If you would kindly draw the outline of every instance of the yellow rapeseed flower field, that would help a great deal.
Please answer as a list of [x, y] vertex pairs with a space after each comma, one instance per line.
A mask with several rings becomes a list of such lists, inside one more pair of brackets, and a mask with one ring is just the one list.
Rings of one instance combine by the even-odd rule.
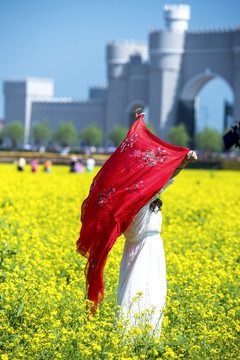
[[240, 194], [240, 177], [238, 172], [222, 171], [185, 170], [176, 178], [175, 183], [163, 195], [163, 227], [162, 234], [166, 254], [168, 294], [161, 337], [156, 336], [147, 321], [148, 313], [143, 318], [141, 326], [125, 331], [126, 323], [115, 324], [115, 309], [119, 267], [125, 237], [119, 238], [110, 253], [104, 274], [105, 284], [105, 298], [96, 315], [88, 322], [85, 314], [86, 304], [84, 267], [85, 259], [75, 252], [75, 245], [80, 227], [80, 215], [81, 203], [87, 195], [94, 174], [71, 174], [68, 167], [55, 166], [50, 174], [43, 173], [41, 166], [37, 174], [32, 174], [28, 165], [24, 172], [17, 172], [15, 165], [0, 165], [0, 222], [1, 246], [0, 269], [0, 360], [35, 359], [93, 360], [100, 359], [118, 360], [156, 359], [160, 360], [183, 359], [239, 359], [240, 308], [239, 287], [239, 273], [240, 253], [239, 248], [240, 226], [239, 214]]

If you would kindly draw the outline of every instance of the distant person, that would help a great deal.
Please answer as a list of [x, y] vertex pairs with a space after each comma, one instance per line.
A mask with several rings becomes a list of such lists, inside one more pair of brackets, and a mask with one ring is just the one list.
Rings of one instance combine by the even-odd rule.
[[75, 164], [75, 172], [79, 174], [82, 174], [84, 171], [84, 167], [81, 159], [79, 159]]
[[45, 161], [44, 166], [44, 171], [47, 173], [51, 173], [52, 169], [52, 162], [50, 160], [46, 160], [48, 161]]
[[24, 157], [20, 157], [17, 162], [17, 167], [18, 171], [24, 171], [26, 165], [26, 161]]
[[77, 160], [78, 160], [76, 155], [73, 155], [71, 158], [70, 168], [70, 172], [74, 172], [75, 174], [76, 170], [76, 166]]
[[94, 169], [95, 165], [95, 159], [91, 158], [89, 158], [86, 160], [86, 164], [87, 172], [91, 173]]
[[32, 172], [35, 173], [37, 172], [38, 166], [39, 163], [37, 159], [33, 159], [31, 162], [31, 164]]

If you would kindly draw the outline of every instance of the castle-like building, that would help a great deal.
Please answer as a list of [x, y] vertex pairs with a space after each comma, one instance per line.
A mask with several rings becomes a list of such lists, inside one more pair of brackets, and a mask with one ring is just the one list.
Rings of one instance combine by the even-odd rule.
[[167, 135], [170, 128], [180, 122], [185, 122], [190, 135], [194, 135], [195, 119], [195, 104], [197, 95], [203, 86], [210, 80], [216, 77], [220, 77], [228, 83], [234, 93], [234, 115], [235, 121], [240, 121], [240, 27], [224, 29], [193, 31], [188, 31], [188, 23], [190, 19], [190, 7], [186, 5], [165, 5], [164, 12], [166, 26], [164, 30], [150, 30], [148, 42], [114, 42], [108, 43], [106, 48], [107, 74], [107, 86], [90, 88], [88, 101], [80, 101], [53, 97], [54, 85], [52, 80], [28, 78], [21, 80], [12, 79], [4, 82], [5, 106], [5, 125], [19, 119], [25, 127], [25, 142], [29, 142], [30, 126], [47, 119], [51, 129], [55, 130], [60, 122], [72, 122], [78, 131], [97, 121], [107, 135], [115, 125], [121, 125], [128, 128], [133, 122], [133, 112], [137, 107], [148, 108], [149, 117], [160, 138], [167, 141]]

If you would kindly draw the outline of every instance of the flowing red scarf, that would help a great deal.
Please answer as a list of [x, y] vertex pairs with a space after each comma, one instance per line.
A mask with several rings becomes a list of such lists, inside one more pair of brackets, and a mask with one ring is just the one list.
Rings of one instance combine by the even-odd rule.
[[146, 128], [143, 119], [143, 115], [140, 115], [139, 119], [132, 125], [126, 138], [104, 165], [93, 180], [88, 197], [84, 200], [81, 210], [81, 219], [82, 225], [79, 238], [77, 242], [77, 251], [88, 259], [85, 270], [86, 280], [86, 286], [89, 300], [93, 301], [96, 310], [98, 303], [101, 303], [104, 297], [104, 290], [103, 273], [108, 254], [116, 240], [129, 226], [137, 213], [166, 183], [170, 179], [172, 174], [188, 153], [190, 149], [171, 145], [159, 139]]

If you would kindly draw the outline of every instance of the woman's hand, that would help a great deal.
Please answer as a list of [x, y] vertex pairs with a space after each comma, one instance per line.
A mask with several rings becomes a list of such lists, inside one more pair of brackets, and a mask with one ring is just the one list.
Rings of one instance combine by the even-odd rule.
[[191, 162], [192, 163], [198, 160], [198, 157], [195, 151], [191, 150], [187, 153], [187, 154], [184, 159], [180, 165], [182, 167], [186, 166], [187, 164]]
[[196, 152], [191, 150], [191, 151], [188, 152], [184, 159], [178, 167], [179, 168], [176, 168], [171, 177], [171, 179], [177, 176], [186, 165], [190, 162], [194, 162], [198, 160], [198, 158]]
[[139, 113], [142, 109], [143, 108], [138, 108], [138, 109], [134, 111], [134, 117], [136, 121], [138, 119], [140, 115], [144, 114], [144, 115], [147, 113], [142, 113], [138, 114], [138, 111]]
[[187, 153], [187, 154], [185, 158], [186, 158], [187, 162], [194, 162], [198, 160], [198, 157], [195, 151], [191, 150]]

